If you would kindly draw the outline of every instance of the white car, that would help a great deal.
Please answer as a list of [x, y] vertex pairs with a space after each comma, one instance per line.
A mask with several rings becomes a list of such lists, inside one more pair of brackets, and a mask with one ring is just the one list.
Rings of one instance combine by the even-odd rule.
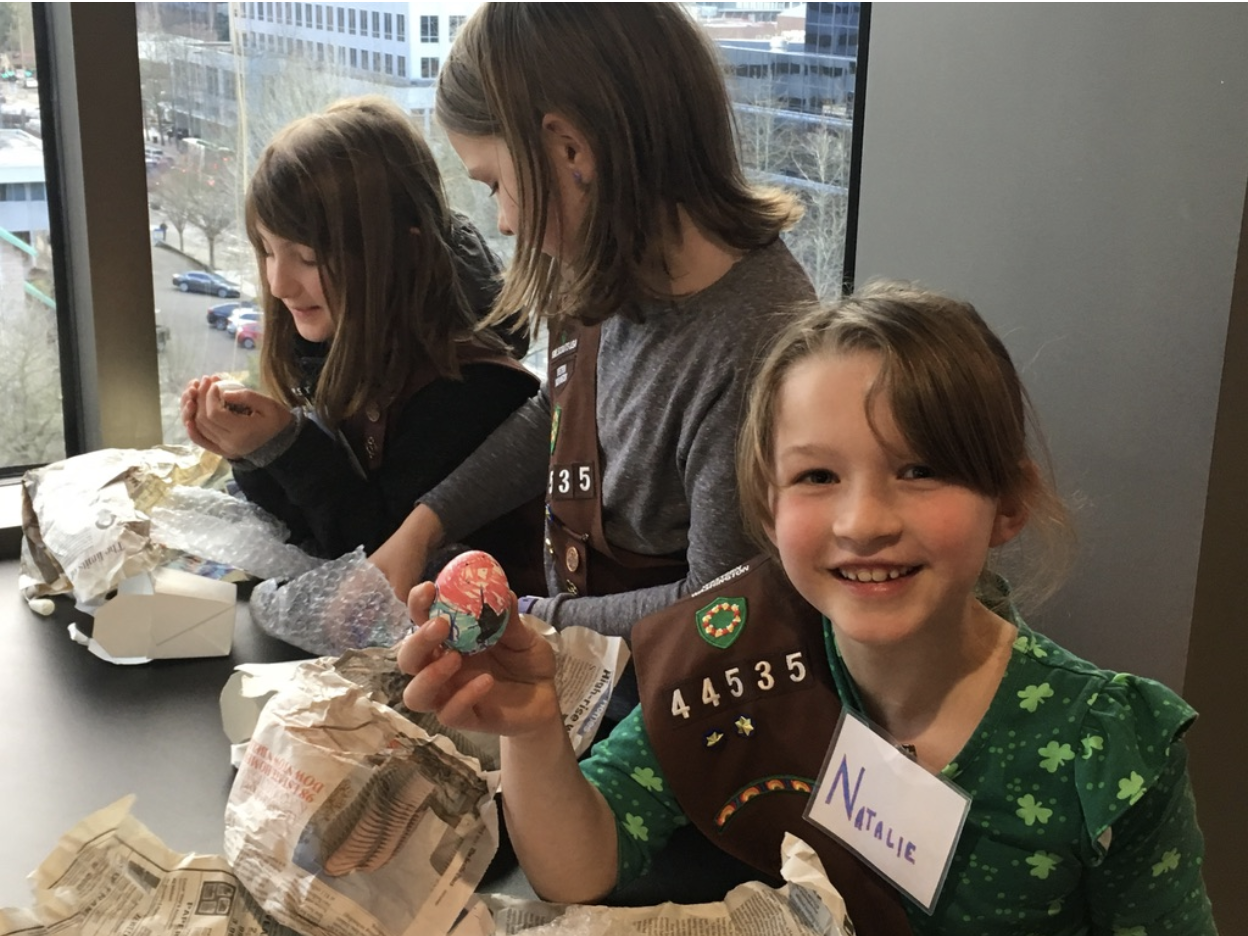
[[235, 335], [240, 324], [244, 322], [258, 322], [262, 317], [262, 311], [255, 308], [241, 307], [232, 312], [226, 326], [227, 333], [232, 336]]

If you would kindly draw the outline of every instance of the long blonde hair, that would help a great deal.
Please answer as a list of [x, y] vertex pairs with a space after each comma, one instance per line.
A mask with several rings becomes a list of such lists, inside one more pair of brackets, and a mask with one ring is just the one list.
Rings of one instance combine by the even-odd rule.
[[[753, 185], [743, 176], [734, 141], [732, 112], [718, 55], [705, 35], [679, 5], [667, 3], [526, 3], [484, 3], [462, 28], [441, 71], [436, 96], [436, 115], [446, 130], [472, 137], [499, 137], [506, 146], [516, 167], [520, 216], [516, 250], [497, 310], [523, 310], [540, 318], [571, 312], [587, 323], [604, 319], [646, 295], [646, 276], [664, 268], [664, 239], [678, 229], [678, 208], [683, 208], [702, 231], [732, 248], [747, 251], [770, 243], [801, 216], [800, 203], [787, 192]], [[547, 225], [557, 218], [558, 191], [542, 137], [543, 118], [551, 113], [568, 120], [585, 136], [594, 159], [593, 180], [587, 180], [588, 209], [578, 232], [566, 241], [579, 245], [574, 256], [557, 261], [540, 251]]]

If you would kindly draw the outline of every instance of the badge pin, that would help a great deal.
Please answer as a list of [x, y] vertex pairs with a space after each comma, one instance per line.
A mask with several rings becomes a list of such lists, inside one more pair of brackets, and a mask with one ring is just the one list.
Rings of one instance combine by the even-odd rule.
[[366, 410], [366, 416], [369, 422], [375, 423], [379, 421], [380, 417], [380, 411], [376, 404], [370, 404]]
[[739, 716], [734, 723], [734, 727], [738, 735], [744, 737], [749, 737], [753, 734], [755, 727], [751, 719], [745, 716]]
[[710, 749], [720, 746], [726, 737], [724, 733], [716, 729], [712, 729], [704, 735], [703, 741], [706, 748]]
[[565, 566], [569, 573], [575, 573], [580, 565], [580, 557], [579, 552], [575, 546], [568, 546], [565, 552]]
[[561, 405], [556, 405], [552, 413], [552, 418], [550, 442], [550, 454], [554, 454], [555, 449], [560, 427], [562, 411]]
[[699, 633], [709, 644], [720, 649], [726, 649], [739, 637], [743, 630], [747, 619], [747, 603], [745, 597], [717, 597], [709, 604], [695, 612], [695, 623]]

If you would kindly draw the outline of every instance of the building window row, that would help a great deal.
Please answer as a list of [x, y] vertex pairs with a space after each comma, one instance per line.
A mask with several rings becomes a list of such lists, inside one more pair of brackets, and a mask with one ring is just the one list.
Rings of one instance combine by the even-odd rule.
[[45, 182], [19, 183], [0, 183], [0, 201], [6, 202], [29, 201], [47, 201]]
[[[325, 30], [352, 35], [357, 35], [357, 9], [337, 7], [327, 4], [277, 3], [246, 3], [246, 18], [258, 22], [270, 22]], [[406, 40], [406, 15], [373, 11], [370, 19], [369, 10], [358, 9], [358, 34], [366, 37], [371, 33], [373, 38]], [[432, 38], [421, 41], [437, 42], [437, 16], [422, 17], [422, 36], [425, 31], [425, 20], [432, 21]], [[453, 17], [450, 19], [463, 21], [464, 17]]]

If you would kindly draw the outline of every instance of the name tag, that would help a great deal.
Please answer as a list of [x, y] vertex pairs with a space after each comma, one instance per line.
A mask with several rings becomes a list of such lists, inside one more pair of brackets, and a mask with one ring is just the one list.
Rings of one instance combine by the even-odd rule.
[[972, 801], [968, 795], [945, 779], [933, 775], [904, 754], [857, 715], [846, 709], [842, 714], [815, 791], [804, 816], [850, 849], [930, 914], [940, 894]]

